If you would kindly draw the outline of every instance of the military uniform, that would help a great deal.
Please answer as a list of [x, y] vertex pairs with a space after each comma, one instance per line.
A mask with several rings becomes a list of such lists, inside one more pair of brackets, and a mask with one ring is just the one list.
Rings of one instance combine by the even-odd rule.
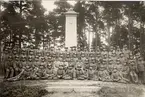
[[138, 64], [137, 63], [138, 67], [137, 65], [138, 69], [138, 76], [141, 83], [144, 83], [144, 77], [145, 65], [144, 67], [145, 64], [143, 60], [143, 59], [140, 58]]
[[94, 71], [92, 66], [90, 66], [88, 70], [88, 78], [87, 76], [88, 80], [93, 80], [94, 78], [95, 69]]
[[13, 60], [11, 54], [8, 58], [8, 59], [5, 65], [5, 73], [6, 71], [5, 76], [6, 80], [8, 78], [10, 78], [14, 76], [14, 74], [13, 61], [12, 63]]
[[98, 75], [98, 79], [101, 81], [110, 81], [110, 77], [109, 73], [106, 69], [104, 65], [101, 65], [99, 68]]
[[135, 65], [134, 61], [132, 59], [130, 62], [130, 74], [129, 72], [131, 80], [133, 83], [138, 83], [138, 77], [136, 72], [137, 68]]
[[117, 82], [121, 82], [125, 83], [129, 81], [121, 76], [123, 75], [118, 71], [116, 67], [115, 67], [111, 76], [112, 81]]
[[75, 71], [76, 76], [75, 76], [78, 80], [82, 80], [86, 79], [86, 77], [83, 70], [81, 65], [79, 63], [76, 68], [76, 73]]
[[111, 60], [110, 58], [109, 63], [107, 67], [107, 69], [109, 73], [109, 75], [111, 75], [114, 68], [112, 58]]
[[48, 63], [47, 68], [46, 67], [44, 78], [49, 79], [53, 79], [55, 75], [54, 72], [53, 68], [53, 64], [52, 63]]
[[57, 71], [57, 78], [59, 79], [63, 79], [65, 75], [65, 71], [63, 65], [59, 65], [59, 67]]
[[129, 83], [129, 75], [130, 69], [128, 64], [126, 63], [124, 63], [121, 71], [122, 77], [127, 80], [128, 80]]
[[74, 78], [74, 69], [72, 65], [71, 65], [69, 66], [68, 66], [67, 70], [66, 70], [64, 79], [71, 80]]

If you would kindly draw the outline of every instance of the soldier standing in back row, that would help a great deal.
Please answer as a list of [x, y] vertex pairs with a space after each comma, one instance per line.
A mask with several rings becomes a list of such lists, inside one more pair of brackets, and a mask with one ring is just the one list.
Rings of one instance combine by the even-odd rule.
[[129, 63], [130, 67], [130, 74], [129, 72], [131, 80], [133, 83], [138, 83], [137, 68], [136, 65], [134, 61], [135, 60], [130, 60], [130, 65]]
[[140, 83], [144, 83], [144, 71], [145, 69], [144, 64], [145, 64], [143, 59], [141, 58], [140, 57], [137, 63], [139, 64], [137, 64], [138, 66], [137, 65], [138, 69], [138, 75]]

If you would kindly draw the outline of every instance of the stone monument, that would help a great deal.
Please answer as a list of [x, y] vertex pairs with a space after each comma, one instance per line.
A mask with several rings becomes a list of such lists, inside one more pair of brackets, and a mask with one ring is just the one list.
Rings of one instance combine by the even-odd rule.
[[68, 12], [65, 13], [66, 18], [65, 25], [65, 47], [71, 48], [69, 47], [77, 46], [77, 17], [78, 13], [74, 11], [73, 11], [72, 7]]

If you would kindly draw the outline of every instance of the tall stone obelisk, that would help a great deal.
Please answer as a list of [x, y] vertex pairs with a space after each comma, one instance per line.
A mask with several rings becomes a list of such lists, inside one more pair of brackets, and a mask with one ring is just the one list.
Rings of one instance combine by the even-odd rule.
[[78, 13], [74, 11], [72, 10], [74, 9], [70, 9], [69, 11], [65, 13], [66, 18], [65, 25], [65, 47], [68, 47], [69, 48], [73, 46], [77, 46], [77, 17]]

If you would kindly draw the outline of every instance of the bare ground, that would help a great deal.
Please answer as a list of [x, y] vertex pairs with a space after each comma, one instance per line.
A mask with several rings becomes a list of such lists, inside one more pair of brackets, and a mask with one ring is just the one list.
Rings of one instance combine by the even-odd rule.
[[[145, 97], [145, 86], [140, 84], [127, 84], [119, 83], [105, 82], [95, 81], [91, 81], [83, 80], [85, 81], [71, 80], [35, 80], [31, 81], [27, 80], [28, 81], [24, 81], [8, 82], [2, 82], [0, 87], [7, 86], [5, 87], [14, 86], [24, 86], [33, 87], [38, 86], [48, 91], [48, 94], [41, 97]], [[27, 97], [25, 96], [20, 96], [23, 97]], [[36, 91], [35, 88], [34, 90]], [[36, 96], [31, 96], [34, 97]], [[17, 97], [16, 95], [15, 97]]]

